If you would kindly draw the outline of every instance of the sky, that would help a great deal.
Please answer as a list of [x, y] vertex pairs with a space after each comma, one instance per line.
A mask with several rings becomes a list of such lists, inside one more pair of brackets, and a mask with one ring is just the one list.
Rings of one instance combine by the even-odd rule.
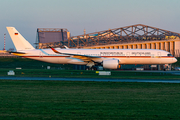
[[142, 24], [167, 30], [180, 33], [180, 0], [2, 0], [0, 6], [0, 49], [3, 49], [4, 43], [4, 34], [6, 34], [6, 49], [15, 48], [8, 33], [6, 29], [7, 26], [11, 26], [16, 28], [33, 46], [36, 41], [37, 28], [67, 28], [70, 32], [72, 36], [80, 35], [84, 34], [84, 29], [86, 29], [86, 33], [90, 33], [105, 30], [138, 24]]

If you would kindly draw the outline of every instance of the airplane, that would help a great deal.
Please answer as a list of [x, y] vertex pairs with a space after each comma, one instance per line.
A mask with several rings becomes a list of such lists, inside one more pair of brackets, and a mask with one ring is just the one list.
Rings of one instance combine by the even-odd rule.
[[10, 53], [21, 57], [22, 57], [36, 60], [50, 63], [61, 64], [67, 64], [86, 65], [89, 69], [93, 69], [97, 67], [95, 66], [101, 66], [106, 69], [116, 69], [120, 68], [120, 65], [125, 64], [171, 64], [177, 62], [177, 59], [167, 51], [152, 49], [73, 49], [69, 48], [69, 49], [54, 48], [50, 47], [49, 49], [35, 49], [18, 31], [13, 27], [6, 27], [13, 42], [15, 46], [16, 50], [16, 52], [12, 52]]

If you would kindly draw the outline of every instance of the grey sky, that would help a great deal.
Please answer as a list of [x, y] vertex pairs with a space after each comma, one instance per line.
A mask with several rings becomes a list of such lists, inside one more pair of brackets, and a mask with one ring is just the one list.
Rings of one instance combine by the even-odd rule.
[[4, 33], [6, 33], [6, 49], [9, 49], [10, 47], [14, 47], [12, 42], [6, 29], [6, 26], [12, 26], [16, 28], [31, 44], [35, 43], [36, 37], [36, 32], [37, 28], [66, 28], [70, 31], [72, 36], [84, 34], [82, 33], [85, 28], [87, 33], [105, 30], [111, 28], [111, 29], [116, 28], [137, 24], [143, 24], [164, 29], [180, 33], [180, 23], [179, 25], [180, 17], [180, 0], [2, 0], [0, 6], [0, 39], [0, 50], [3, 46]]

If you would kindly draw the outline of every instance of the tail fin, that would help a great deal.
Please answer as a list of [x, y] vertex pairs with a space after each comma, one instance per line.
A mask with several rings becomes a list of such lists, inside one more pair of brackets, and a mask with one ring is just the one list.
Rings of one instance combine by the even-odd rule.
[[13, 27], [6, 27], [13, 42], [15, 46], [17, 51], [24, 50], [28, 50], [35, 49], [21, 34]]

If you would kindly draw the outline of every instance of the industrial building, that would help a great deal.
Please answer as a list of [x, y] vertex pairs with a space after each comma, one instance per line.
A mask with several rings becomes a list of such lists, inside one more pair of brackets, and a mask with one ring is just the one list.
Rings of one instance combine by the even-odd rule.
[[[53, 39], [50, 39], [48, 37], [54, 34], [52, 29], [49, 30], [45, 29], [43, 34], [47, 34], [47, 37], [46, 35], [42, 36], [47, 39], [48, 39], [46, 42], [41, 41], [41, 32], [39, 28], [38, 27], [37, 34], [37, 48], [48, 48], [49, 46], [56, 47], [63, 47], [64, 45], [70, 48], [99, 49], [156, 49], [165, 50], [169, 52], [175, 56], [176, 57], [180, 57], [180, 33], [178, 33], [158, 28], [140, 24], [136, 24], [138, 25], [133, 25], [119, 28], [111, 29], [106, 30], [87, 34], [85, 34], [77, 36], [70, 36], [70, 32], [66, 29], [63, 31], [67, 31], [62, 34], [62, 29], [57, 31], [61, 35], [59, 40], [53, 41]], [[63, 36], [67, 36], [65, 37], [63, 39]], [[52, 34], [50, 35], [48, 36], [48, 34]]]
[[7, 58], [5, 57], [12, 58], [17, 58], [18, 56], [13, 55], [8, 52], [4, 50], [0, 50], [0, 58]]
[[[86, 34], [85, 31], [83, 35], [75, 36], [71, 36], [69, 31], [65, 28], [38, 28], [37, 31], [36, 48], [41, 49], [45, 48], [49, 48], [49, 46], [56, 48], [58, 47], [62, 48], [66, 46], [70, 48], [74, 48], [95, 49], [154, 49], [165, 50], [169, 52], [174, 56], [176, 57], [180, 57], [180, 33], [178, 33], [158, 28], [146, 25], [140, 24], [136, 24], [138, 25], [134, 25], [128, 26], [112, 29], [96, 32]], [[144, 70], [145, 69], [157, 69], [161, 70], [162, 66], [158, 65], [143, 65]], [[138, 67], [143, 67], [141, 66], [132, 65], [130, 66], [125, 66], [121, 65], [121, 69], [134, 69]], [[85, 66], [75, 66], [75, 69], [79, 69], [85, 68]], [[153, 67], [155, 66], [155, 68], [151, 68]]]
[[[63, 42], [70, 38], [70, 33], [67, 29], [63, 28], [38, 28], [37, 30], [36, 45], [37, 45], [36, 48], [41, 48], [42, 46], [43, 45], [48, 43], [49, 44], [53, 44], [53, 46], [54, 47], [58, 47], [59, 43], [58, 45], [59, 42]], [[54, 46], [56, 43], [57, 45], [58, 46]]]

